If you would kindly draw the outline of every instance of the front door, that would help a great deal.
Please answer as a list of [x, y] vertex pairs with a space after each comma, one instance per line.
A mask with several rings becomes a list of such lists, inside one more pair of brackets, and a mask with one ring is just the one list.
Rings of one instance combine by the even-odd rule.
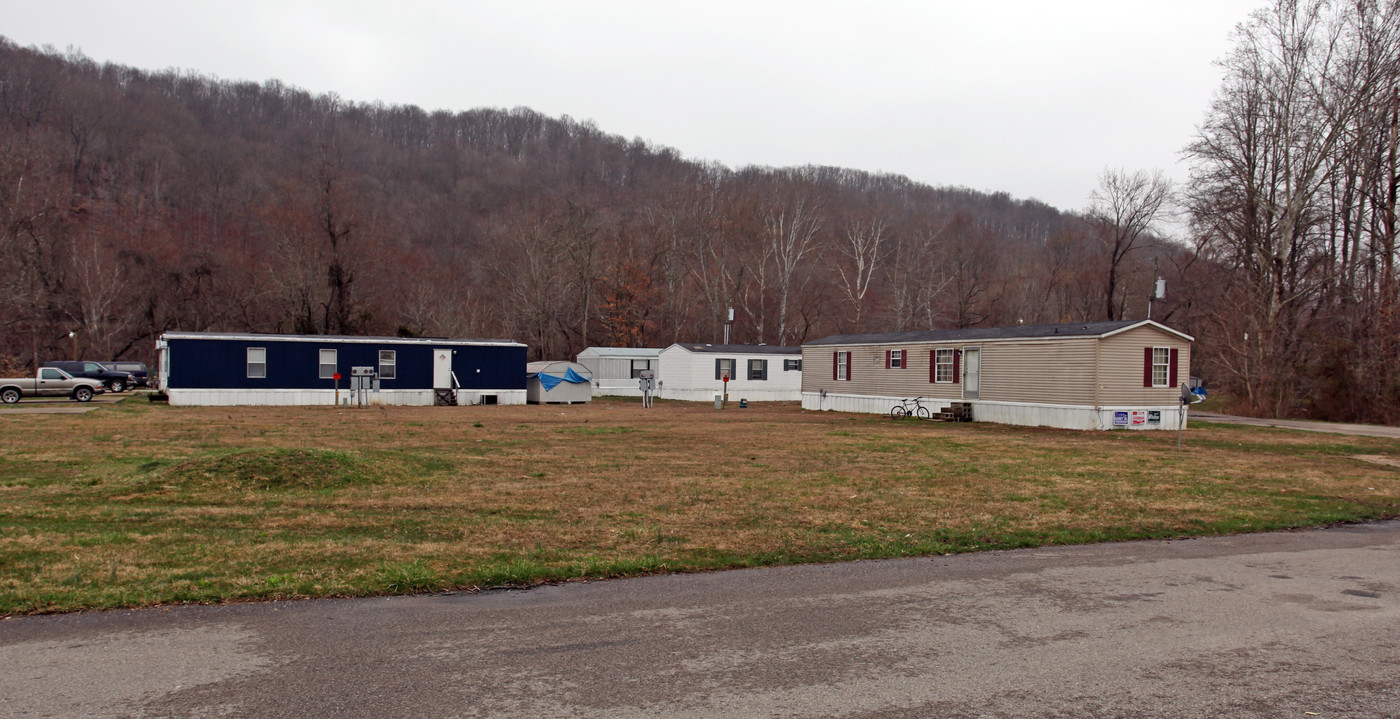
[[963, 389], [962, 395], [963, 399], [978, 399], [980, 390], [980, 348], [964, 348], [962, 361], [963, 377], [962, 385]]
[[433, 378], [433, 388], [438, 389], [453, 389], [452, 376], [452, 349], [434, 349]]

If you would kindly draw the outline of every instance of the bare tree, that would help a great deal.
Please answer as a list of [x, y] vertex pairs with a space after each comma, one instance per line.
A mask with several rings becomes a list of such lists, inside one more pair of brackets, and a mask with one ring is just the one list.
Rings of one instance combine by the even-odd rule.
[[1106, 270], [1104, 304], [1108, 321], [1120, 319], [1124, 312], [1125, 293], [1120, 288], [1123, 265], [1129, 254], [1141, 248], [1143, 239], [1168, 209], [1172, 198], [1172, 184], [1160, 170], [1128, 172], [1124, 170], [1106, 169], [1100, 176], [1098, 188], [1091, 193], [1087, 214], [1095, 225], [1097, 236], [1105, 254]]
[[867, 215], [847, 221], [838, 251], [849, 260], [849, 264], [841, 263], [836, 268], [846, 300], [851, 304], [854, 317], [853, 325], [856, 332], [862, 332], [864, 328], [863, 319], [866, 296], [883, 258], [882, 247], [887, 232], [887, 223], [883, 218], [875, 215]]
[[787, 202], [779, 202], [769, 208], [764, 217], [764, 252], [774, 263], [778, 296], [778, 324], [777, 343], [781, 345], [789, 341], [789, 303], [796, 288], [795, 283], [803, 266], [817, 251], [816, 237], [822, 223], [816, 204], [804, 194], [799, 194]]

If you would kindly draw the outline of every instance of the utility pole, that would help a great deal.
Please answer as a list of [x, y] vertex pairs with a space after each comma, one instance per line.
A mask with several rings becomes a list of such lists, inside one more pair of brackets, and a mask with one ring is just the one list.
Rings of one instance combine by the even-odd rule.
[[1148, 299], [1148, 304], [1147, 319], [1152, 319], [1152, 313], [1153, 301], [1161, 299], [1165, 299], [1165, 294], [1166, 282], [1164, 278], [1157, 277], [1155, 281], [1154, 290]]

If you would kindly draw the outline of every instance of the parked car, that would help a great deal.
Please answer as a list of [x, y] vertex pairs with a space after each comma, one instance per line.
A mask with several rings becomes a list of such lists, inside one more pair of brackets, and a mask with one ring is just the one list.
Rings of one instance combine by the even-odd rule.
[[109, 392], [118, 393], [135, 386], [135, 380], [129, 372], [119, 372], [108, 369], [98, 362], [92, 361], [56, 361], [44, 363], [41, 367], [55, 367], [76, 378], [84, 378], [96, 380], [102, 384]]
[[0, 379], [0, 402], [13, 405], [23, 397], [52, 396], [68, 396], [80, 402], [87, 402], [96, 394], [103, 392], [103, 384], [100, 380], [74, 377], [60, 368], [52, 367], [40, 367], [33, 378], [12, 378]]
[[134, 379], [137, 387], [149, 387], [149, 381], [148, 368], [144, 363], [131, 361], [110, 361], [100, 363], [110, 370], [118, 372], [128, 372]]

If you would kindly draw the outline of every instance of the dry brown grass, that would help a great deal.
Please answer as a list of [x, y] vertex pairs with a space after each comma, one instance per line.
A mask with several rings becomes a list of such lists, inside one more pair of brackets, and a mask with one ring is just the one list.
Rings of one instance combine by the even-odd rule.
[[81, 415], [0, 416], [0, 530], [0, 612], [25, 612], [180, 601], [367, 594], [771, 563], [911, 555], [1039, 544], [1239, 531], [1393, 516], [1400, 512], [1400, 474], [1392, 467], [1359, 461], [1350, 455], [1400, 456], [1400, 442], [1213, 424], [1187, 431], [1188, 452], [1175, 451], [1175, 433], [1081, 432], [977, 424], [957, 425], [813, 412], [780, 403], [717, 411], [705, 404], [663, 403], [648, 411], [635, 402], [599, 401], [591, 405], [451, 408], [174, 408], [127, 403]]

